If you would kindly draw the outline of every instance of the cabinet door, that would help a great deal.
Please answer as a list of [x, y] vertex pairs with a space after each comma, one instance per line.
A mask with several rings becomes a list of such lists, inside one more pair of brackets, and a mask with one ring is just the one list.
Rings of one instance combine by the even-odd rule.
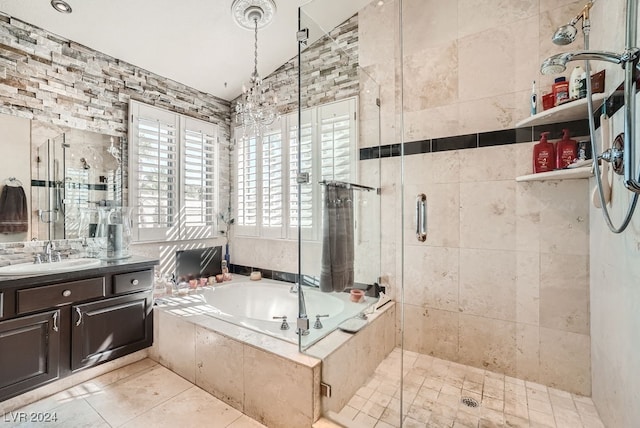
[[73, 371], [102, 363], [152, 345], [153, 333], [151, 298], [151, 293], [145, 292], [103, 300], [96, 302], [72, 306], [71, 367]]
[[59, 374], [60, 342], [60, 311], [57, 310], [0, 322], [0, 401], [9, 398], [58, 378]]

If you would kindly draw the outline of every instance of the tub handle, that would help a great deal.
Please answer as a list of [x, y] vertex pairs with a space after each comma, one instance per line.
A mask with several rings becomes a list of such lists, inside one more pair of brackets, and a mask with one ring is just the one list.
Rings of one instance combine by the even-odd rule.
[[425, 242], [427, 237], [427, 196], [423, 193], [419, 193], [416, 198], [416, 237], [419, 242]]
[[316, 329], [322, 329], [323, 327], [323, 326], [320, 320], [321, 317], [329, 317], [329, 314], [326, 314], [322, 315], [316, 315], [316, 320], [313, 326]]
[[280, 326], [280, 329], [283, 330], [287, 330], [290, 328], [288, 323], [287, 320], [287, 316], [285, 315], [281, 316], [275, 316], [271, 318], [276, 319], [281, 319], [283, 320]]

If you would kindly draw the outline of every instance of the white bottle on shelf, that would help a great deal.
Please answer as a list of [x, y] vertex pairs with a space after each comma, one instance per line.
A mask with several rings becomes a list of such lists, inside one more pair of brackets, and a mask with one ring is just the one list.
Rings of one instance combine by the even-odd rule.
[[581, 81], [584, 71], [580, 65], [575, 67], [570, 76], [569, 85], [569, 98], [573, 100], [579, 98], [580, 93]]

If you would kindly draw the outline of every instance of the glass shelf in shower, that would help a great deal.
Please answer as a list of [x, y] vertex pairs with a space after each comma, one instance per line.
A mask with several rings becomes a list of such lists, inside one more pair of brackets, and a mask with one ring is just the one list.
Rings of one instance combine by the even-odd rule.
[[[587, 98], [583, 98], [574, 101], [568, 102], [559, 106], [546, 110], [522, 120], [515, 124], [516, 128], [549, 124], [573, 121], [588, 118], [588, 113]], [[593, 94], [593, 103], [594, 111], [598, 109], [604, 100], [606, 95], [602, 93]]]
[[584, 179], [593, 176], [592, 165], [587, 166], [567, 169], [557, 170], [547, 172], [532, 174], [516, 177], [517, 182], [543, 181], [550, 180]]

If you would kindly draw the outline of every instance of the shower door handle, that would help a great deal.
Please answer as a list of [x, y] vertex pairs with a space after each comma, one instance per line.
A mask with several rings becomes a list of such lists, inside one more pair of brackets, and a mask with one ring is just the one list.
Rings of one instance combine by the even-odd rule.
[[419, 242], [425, 242], [427, 237], [427, 196], [423, 193], [419, 193], [416, 198], [416, 237]]

